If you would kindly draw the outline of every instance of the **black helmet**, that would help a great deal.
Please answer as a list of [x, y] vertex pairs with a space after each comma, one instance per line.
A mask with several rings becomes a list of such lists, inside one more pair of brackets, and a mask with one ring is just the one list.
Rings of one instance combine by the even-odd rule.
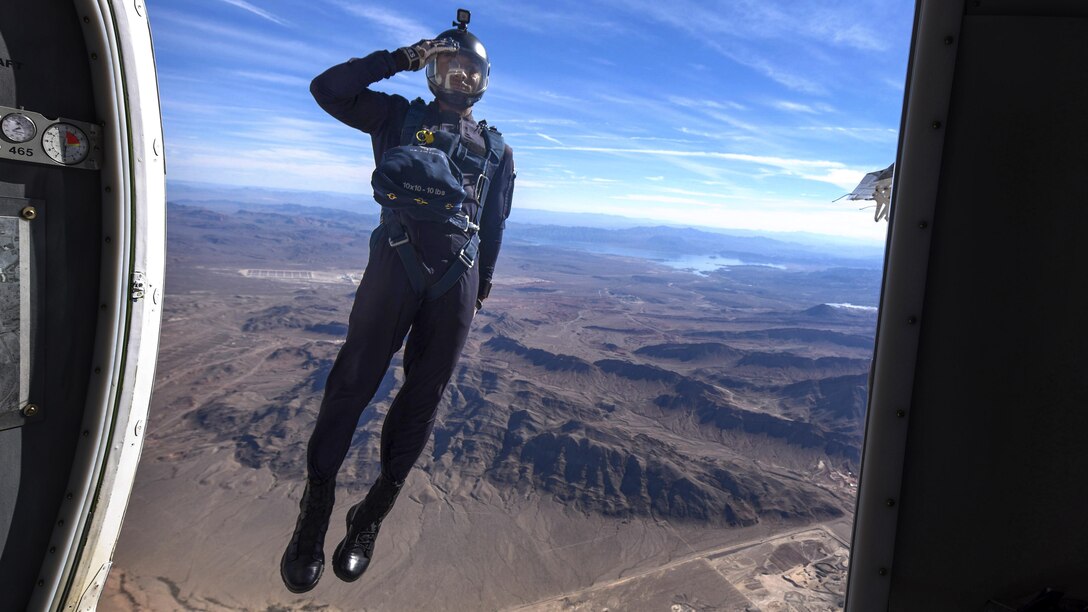
[[490, 66], [486, 50], [477, 37], [470, 33], [462, 26], [447, 30], [437, 35], [436, 39], [448, 38], [458, 43], [460, 50], [456, 53], [441, 53], [426, 65], [426, 75], [430, 91], [441, 101], [459, 108], [468, 108], [481, 99], [488, 86]]

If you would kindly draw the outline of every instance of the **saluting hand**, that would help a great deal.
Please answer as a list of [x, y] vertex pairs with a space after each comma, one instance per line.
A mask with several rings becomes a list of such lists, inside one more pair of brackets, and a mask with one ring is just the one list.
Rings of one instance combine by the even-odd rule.
[[438, 54], [445, 53], [456, 53], [460, 48], [457, 42], [448, 38], [442, 39], [423, 39], [413, 45], [400, 48], [398, 52], [403, 53], [407, 60], [408, 70], [417, 71], [421, 69]]

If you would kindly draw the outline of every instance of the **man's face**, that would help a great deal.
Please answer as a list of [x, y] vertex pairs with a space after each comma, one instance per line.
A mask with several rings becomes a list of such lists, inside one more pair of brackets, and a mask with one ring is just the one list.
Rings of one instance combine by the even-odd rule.
[[436, 73], [442, 87], [449, 90], [470, 94], [477, 93], [481, 87], [483, 75], [480, 67], [470, 54], [455, 53], [457, 54], [441, 54], [436, 59]]

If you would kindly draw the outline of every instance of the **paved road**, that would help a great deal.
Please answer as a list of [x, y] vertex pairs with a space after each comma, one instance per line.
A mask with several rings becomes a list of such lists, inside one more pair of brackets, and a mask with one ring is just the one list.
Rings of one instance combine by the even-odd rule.
[[698, 560], [711, 560], [735, 554], [777, 540], [810, 532], [822, 532], [845, 546], [849, 547], [849, 543], [844, 541], [831, 527], [842, 520], [838, 520], [807, 525], [757, 538], [744, 542], [700, 551], [681, 557], [663, 565], [612, 581], [599, 583], [586, 588], [543, 599], [513, 608], [507, 608], [508, 612], [515, 612], [519, 610], [528, 610], [542, 605], [567, 599], [578, 600], [583, 594], [618, 586]]

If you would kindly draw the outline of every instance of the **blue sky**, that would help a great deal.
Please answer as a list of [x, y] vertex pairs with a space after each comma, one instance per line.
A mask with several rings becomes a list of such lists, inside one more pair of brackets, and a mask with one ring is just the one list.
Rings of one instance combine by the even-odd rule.
[[[374, 3], [349, 0], [148, 0], [158, 65], [170, 179], [270, 188], [359, 193], [365, 205], [373, 163], [369, 136], [341, 124], [319, 109], [308, 92], [309, 81], [329, 66], [380, 49], [395, 49], [448, 29], [458, 7], [472, 10], [471, 31], [481, 38], [493, 60], [490, 88], [473, 113], [501, 129], [514, 150], [518, 170], [514, 218], [518, 208], [613, 214], [716, 227], [826, 233], [882, 241], [886, 226], [853, 202], [831, 201], [852, 189], [865, 172], [885, 167], [895, 156], [913, 10], [910, 0], [810, 1], [601, 0], [540, 2], [483, 1]], [[422, 71], [402, 73], [373, 87], [390, 93], [430, 98]]]

